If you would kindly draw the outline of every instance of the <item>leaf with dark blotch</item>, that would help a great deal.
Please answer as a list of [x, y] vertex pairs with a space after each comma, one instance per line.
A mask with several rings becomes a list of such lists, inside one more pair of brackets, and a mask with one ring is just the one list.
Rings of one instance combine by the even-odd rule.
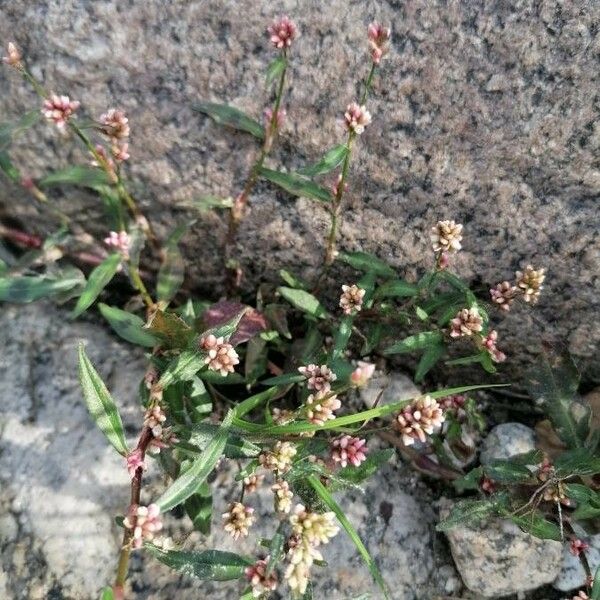
[[366, 252], [354, 251], [356, 252], [340, 252], [336, 258], [348, 264], [358, 270], [366, 272], [373, 272], [383, 277], [395, 277], [396, 275], [395, 271], [385, 262], [374, 255]]
[[208, 328], [213, 329], [218, 328], [230, 322], [243, 313], [236, 328], [234, 333], [230, 336], [229, 342], [234, 346], [247, 341], [258, 335], [262, 332], [268, 330], [268, 324], [264, 315], [255, 309], [242, 303], [227, 300], [223, 300], [216, 303], [211, 306], [203, 313], [202, 318], [204, 325]]
[[564, 443], [570, 448], [580, 448], [584, 447], [589, 431], [591, 412], [590, 406], [586, 403], [577, 399], [576, 394], [579, 383], [579, 373], [570, 355], [565, 352], [561, 354], [553, 353], [544, 353], [536, 365], [528, 374], [527, 387], [532, 397], [550, 419], [555, 430]]
[[155, 336], [163, 341], [163, 345], [168, 349], [177, 349], [186, 348], [189, 344], [194, 336], [194, 332], [190, 326], [176, 314], [172, 312], [167, 312], [160, 310], [156, 310], [152, 316], [147, 328], [147, 330]]
[[313, 295], [303, 290], [284, 287], [279, 287], [278, 291], [281, 295], [283, 297], [295, 307], [304, 312], [314, 317], [320, 318], [324, 318], [327, 316], [327, 312], [317, 298]]
[[496, 512], [496, 504], [492, 499], [478, 500], [474, 500], [469, 499], [457, 502], [452, 508], [449, 515], [435, 527], [439, 531], [447, 531], [459, 525], [476, 525], [485, 520]]
[[227, 581], [243, 578], [246, 567], [252, 565], [254, 560], [233, 553], [216, 550], [207, 550], [199, 552], [191, 551], [164, 550], [148, 543], [145, 548], [150, 554], [168, 566], [184, 575], [205, 580], [222, 581]]
[[348, 154], [349, 150], [346, 144], [340, 144], [335, 146], [325, 153], [325, 155], [316, 163], [298, 170], [298, 173], [305, 176], [312, 177], [330, 172], [340, 165], [344, 160]]
[[530, 513], [522, 516], [513, 515], [508, 518], [518, 525], [520, 529], [540, 539], [548, 539], [558, 541], [563, 541], [560, 529], [556, 524], [544, 518], [539, 511], [534, 511]]
[[100, 264], [94, 268], [90, 274], [86, 285], [71, 315], [72, 318], [79, 316], [92, 305], [105, 287], [110, 283], [117, 271], [121, 260], [121, 255], [117, 253], [110, 255]]
[[239, 109], [225, 104], [209, 103], [196, 103], [192, 108], [197, 111], [207, 115], [213, 119], [218, 124], [230, 127], [237, 130], [244, 131], [251, 134], [259, 139], [264, 139], [264, 129], [262, 125]]
[[415, 374], [415, 382], [419, 383], [423, 380], [425, 376], [437, 363], [442, 357], [446, 351], [446, 348], [444, 344], [440, 343], [440, 344], [433, 345], [426, 348], [417, 366]]
[[124, 456], [128, 453], [122, 422], [116, 405], [101, 378], [90, 362], [85, 352], [83, 344], [79, 345], [79, 377], [84, 397], [89, 413], [108, 440], [119, 453]]
[[401, 353], [408, 353], [419, 350], [424, 350], [428, 348], [439, 346], [443, 338], [442, 332], [437, 331], [427, 331], [410, 336], [400, 341], [385, 349], [383, 353], [387, 355]]
[[205, 448], [203, 453], [196, 459], [187, 470], [178, 477], [156, 502], [162, 512], [169, 510], [180, 504], [190, 497], [207, 478], [222, 455], [226, 445], [234, 412], [230, 411]]
[[290, 172], [289, 173], [268, 169], [264, 167], [260, 169], [260, 176], [283, 189], [292, 195], [299, 197], [304, 197], [326, 203], [330, 203], [332, 199], [331, 193], [328, 189], [321, 186], [309, 179], [296, 173]]
[[41, 276], [32, 276], [0, 277], [0, 301], [15, 303], [27, 303], [35, 301], [45, 297], [49, 297], [69, 291], [79, 287], [82, 283], [82, 278], [79, 272], [74, 271], [63, 277]]
[[138, 316], [118, 308], [99, 303], [98, 307], [101, 313], [118, 335], [127, 341], [134, 344], [146, 347], [152, 347], [157, 344], [159, 340], [144, 328], [144, 321]]

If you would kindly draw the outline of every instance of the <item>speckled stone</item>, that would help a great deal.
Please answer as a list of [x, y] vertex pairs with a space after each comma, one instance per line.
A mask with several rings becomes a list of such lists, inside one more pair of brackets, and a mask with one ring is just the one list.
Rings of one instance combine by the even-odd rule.
[[506, 459], [516, 455], [525, 453], [535, 449], [535, 433], [531, 428], [519, 423], [503, 423], [493, 428], [483, 442], [480, 457], [480, 462], [484, 465], [489, 464], [491, 461], [499, 459]]
[[[528, 364], [541, 336], [566, 343], [592, 379], [600, 380], [600, 343], [598, 277], [600, 270], [597, 200], [600, 189], [600, 125], [597, 92], [600, 4], [583, 0], [519, 0], [515, 2], [346, 1], [286, 0], [275, 5], [267, 0], [147, 0], [84, 2], [38, 0], [33, 2], [3, 2], [0, 6], [0, 41], [15, 40], [48, 87], [82, 101], [86, 113], [97, 117], [110, 105], [126, 109], [132, 127], [130, 172], [141, 205], [163, 236], [177, 223], [193, 216], [182, 204], [200, 195], [235, 196], [258, 149], [252, 138], [226, 131], [190, 109], [196, 100], [227, 101], [259, 118], [270, 96], [263, 86], [265, 69], [274, 55], [264, 35], [265, 24], [277, 13], [288, 12], [303, 32], [293, 49], [290, 88], [284, 100], [289, 119], [269, 166], [293, 169], [314, 160], [343, 137], [337, 123], [346, 105], [358, 95], [358, 82], [366, 73], [365, 29], [372, 17], [392, 25], [392, 51], [375, 83], [369, 106], [374, 119], [356, 146], [341, 236], [342, 249], [374, 251], [412, 281], [432, 263], [427, 230], [438, 219], [453, 218], [465, 224], [464, 250], [454, 263], [459, 272], [483, 290], [530, 262], [549, 269], [544, 293], [537, 309], [494, 315], [512, 378]], [[261, 182], [253, 196], [253, 207], [240, 232], [237, 255], [245, 271], [244, 288], [253, 288], [259, 279], [275, 279], [281, 266], [309, 275], [322, 256], [327, 217], [322, 208], [305, 199], [295, 199]], [[191, 281], [200, 289], [216, 295], [222, 280], [218, 254], [225, 228], [219, 214], [202, 214], [184, 243]], [[25, 172], [37, 177], [67, 160], [88, 161], [84, 153], [67, 149], [50, 126], [41, 125], [18, 141], [12, 155]], [[55, 223], [5, 184], [0, 189], [0, 214], [40, 233], [55, 230]], [[73, 189], [52, 195], [60, 207], [102, 239], [105, 234], [98, 201]], [[6, 68], [0, 71], [4, 119], [38, 106], [38, 99]], [[332, 300], [341, 278], [334, 270], [330, 288]]]
[[[561, 569], [553, 585], [557, 589], [564, 592], [574, 590], [584, 585], [586, 581], [586, 574], [584, 570], [579, 557], [573, 555], [570, 551], [569, 543], [564, 545]], [[592, 573], [595, 573], [600, 565], [600, 534], [581, 538], [588, 543], [590, 547], [585, 553]]]

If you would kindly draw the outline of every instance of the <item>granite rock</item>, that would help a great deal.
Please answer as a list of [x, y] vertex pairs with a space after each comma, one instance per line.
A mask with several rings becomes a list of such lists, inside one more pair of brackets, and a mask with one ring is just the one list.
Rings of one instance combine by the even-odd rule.
[[[293, 49], [290, 88], [284, 101], [289, 121], [268, 165], [294, 169], [316, 158], [343, 137], [337, 124], [345, 106], [358, 95], [358, 82], [366, 72], [365, 29], [372, 17], [392, 25], [392, 50], [375, 82], [370, 108], [374, 118], [356, 148], [341, 235], [343, 249], [374, 251], [412, 281], [432, 262], [427, 233], [432, 222], [451, 217], [465, 224], [463, 250], [454, 263], [459, 272], [483, 289], [510, 276], [529, 262], [549, 269], [544, 294], [535, 311], [517, 310], [495, 317], [513, 376], [530, 361], [540, 337], [564, 341], [592, 380], [600, 380], [599, 305], [600, 239], [597, 235], [597, 197], [600, 190], [600, 124], [597, 97], [597, 64], [600, 53], [600, 4], [583, 0], [520, 0], [516, 2], [405, 2], [285, 0], [276, 6], [265, 0], [146, 0], [87, 2], [40, 0], [36, 2], [0, 2], [0, 41], [14, 40], [47, 86], [81, 101], [88, 115], [97, 116], [114, 104], [126, 109], [132, 126], [130, 175], [143, 210], [152, 218], [161, 236], [193, 214], [182, 205], [200, 195], [235, 196], [257, 151], [253, 139], [224, 130], [190, 109], [195, 100], [226, 101], [259, 117], [270, 97], [263, 87], [263, 73], [274, 54], [264, 35], [265, 24], [276, 14], [289, 12], [303, 32]], [[252, 209], [241, 229], [235, 254], [244, 268], [244, 288], [253, 289], [259, 279], [275, 280], [281, 266], [309, 275], [321, 258], [327, 218], [322, 208], [305, 199], [294, 199], [261, 181], [254, 194]], [[226, 229], [219, 214], [201, 215], [183, 244], [190, 266], [189, 279], [202, 292], [217, 295], [223, 278], [218, 253]], [[87, 162], [85, 154], [62, 142], [50, 126], [41, 125], [16, 141], [12, 156], [26, 174], [37, 177], [70, 159]], [[1, 220], [42, 234], [56, 229], [56, 223], [14, 189], [2, 184], [0, 191]], [[80, 192], [69, 189], [51, 194], [53, 202], [100, 239], [106, 234], [98, 201]], [[12, 118], [40, 103], [12, 71], [0, 70], [3, 117]], [[330, 283], [332, 300], [342, 275], [335, 270]]]
[[535, 433], [531, 428], [519, 423], [503, 423], [493, 428], [489, 433], [483, 442], [480, 458], [480, 462], [484, 465], [489, 464], [491, 461], [499, 459], [507, 459], [512, 456], [525, 453], [535, 449]]
[[[561, 569], [553, 585], [556, 589], [564, 592], [573, 590], [583, 586], [586, 581], [586, 575], [579, 557], [573, 555], [570, 550], [569, 544], [565, 544], [563, 550], [563, 556]], [[585, 554], [590, 566], [591, 572], [594, 574], [600, 565], [600, 535], [582, 537], [590, 546]]]

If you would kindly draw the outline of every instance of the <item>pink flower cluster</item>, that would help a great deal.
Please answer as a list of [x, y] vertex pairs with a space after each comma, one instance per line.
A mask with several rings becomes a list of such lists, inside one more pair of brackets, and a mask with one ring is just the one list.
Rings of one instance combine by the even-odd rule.
[[283, 16], [275, 20], [267, 29], [270, 40], [274, 47], [281, 49], [285, 49], [290, 47], [293, 40], [297, 37], [298, 33], [296, 25], [287, 16]]
[[306, 401], [307, 415], [309, 421], [314, 424], [319, 425], [323, 425], [326, 421], [336, 419], [334, 412], [341, 407], [341, 402], [337, 397], [328, 392], [326, 393], [321, 391], [314, 394], [309, 395]]
[[254, 565], [250, 566], [245, 569], [245, 575], [252, 588], [252, 594], [254, 598], [259, 598], [272, 591], [276, 590], [278, 582], [277, 575], [274, 571], [267, 575], [269, 556], [266, 559], [257, 561]]
[[344, 115], [344, 119], [345, 125], [348, 130], [357, 134], [362, 134], [366, 126], [370, 124], [372, 118], [370, 112], [367, 110], [365, 105], [360, 105], [354, 101], [353, 103], [349, 104]]
[[22, 57], [17, 47], [13, 42], [9, 42], [7, 48], [7, 55], [1, 58], [4, 63], [10, 66], [16, 67], [20, 65]]
[[496, 330], [491, 330], [487, 336], [482, 337], [481, 344], [484, 349], [488, 351], [493, 361], [497, 363], [504, 362], [506, 359], [506, 355], [501, 351], [497, 348], [496, 344], [498, 335]]
[[160, 510], [157, 504], [151, 504], [148, 506], [139, 506], [134, 504], [130, 506], [128, 513], [123, 523], [124, 527], [128, 529], [133, 529], [133, 548], [141, 548], [145, 541], [152, 541], [156, 533], [164, 527], [159, 517]]
[[124, 162], [130, 158], [129, 151], [129, 145], [127, 141], [130, 134], [130, 127], [128, 119], [123, 111], [119, 109], [111, 108], [100, 117], [100, 123], [102, 128], [102, 132], [106, 135], [111, 145], [111, 152], [114, 159], [117, 163]]
[[358, 361], [356, 369], [351, 373], [350, 380], [351, 384], [355, 387], [361, 387], [365, 386], [372, 377], [375, 371], [375, 365], [373, 364], [362, 361]]
[[119, 252], [122, 256], [124, 260], [128, 260], [131, 243], [131, 239], [129, 235], [126, 231], [114, 232], [116, 231], [110, 231], [109, 236], [104, 239], [104, 243], [109, 247]]
[[224, 341], [223, 337], [218, 338], [211, 333], [200, 340], [200, 348], [206, 352], [207, 356], [205, 360], [209, 370], [218, 371], [223, 377], [229, 373], [233, 373], [235, 369], [235, 365], [239, 364], [239, 358], [237, 353], [231, 344]]
[[589, 548], [589, 544], [580, 539], [573, 539], [570, 543], [570, 552], [575, 556], [579, 556], [583, 552], [587, 551]]
[[[279, 109], [277, 112], [275, 122], [277, 129], [281, 129], [285, 121], [286, 115], [287, 114], [285, 109]], [[264, 112], [265, 123], [267, 127], [270, 125], [273, 119], [273, 109], [267, 108]]]
[[310, 364], [307, 366], [298, 367], [298, 371], [307, 379], [307, 388], [319, 392], [329, 392], [331, 388], [331, 384], [336, 380], [336, 375], [325, 365], [318, 366], [314, 364]]
[[383, 57], [389, 52], [389, 42], [391, 34], [391, 30], [389, 27], [385, 27], [376, 22], [374, 22], [369, 25], [367, 30], [371, 57], [374, 63], [378, 65]]
[[334, 462], [339, 463], [342, 467], [346, 467], [349, 463], [355, 467], [357, 467], [366, 460], [366, 455], [368, 451], [366, 440], [348, 435], [344, 435], [333, 440], [331, 446], [331, 457]]
[[60, 130], [64, 130], [69, 119], [80, 106], [80, 102], [70, 100], [69, 96], [64, 95], [60, 96], [52, 94], [43, 101], [42, 113], [47, 120], [54, 123]]

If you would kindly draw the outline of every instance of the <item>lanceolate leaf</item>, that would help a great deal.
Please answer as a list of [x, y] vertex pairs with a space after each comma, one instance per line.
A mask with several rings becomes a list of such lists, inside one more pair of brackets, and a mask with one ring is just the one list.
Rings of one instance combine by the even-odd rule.
[[435, 346], [439, 346], [443, 338], [442, 333], [438, 331], [428, 331], [410, 336], [396, 343], [384, 350], [384, 354], [408, 353], [419, 350], [423, 350]]
[[579, 372], [568, 352], [562, 354], [545, 354], [530, 373], [528, 380], [528, 388], [531, 395], [549, 417], [555, 430], [564, 443], [570, 448], [579, 448], [583, 447], [588, 436], [591, 410], [589, 406], [579, 401], [575, 397], [579, 382]]
[[327, 203], [331, 201], [332, 197], [330, 191], [307, 178], [296, 173], [287, 173], [268, 169], [263, 167], [260, 171], [260, 176], [275, 184], [294, 196], [303, 197]]
[[82, 314], [96, 299], [102, 291], [110, 282], [116, 273], [121, 261], [121, 255], [117, 253], [108, 256], [103, 262], [93, 269], [89, 276], [88, 281], [72, 313], [71, 317], [76, 317]]
[[177, 382], [191, 380], [196, 374], [205, 364], [206, 354], [195, 350], [185, 350], [171, 361], [160, 378], [159, 385], [165, 388]]
[[563, 541], [560, 529], [556, 524], [544, 518], [538, 511], [520, 516], [513, 515], [508, 517], [524, 531], [541, 539], [549, 539], [557, 541]]
[[358, 270], [366, 272], [373, 272], [383, 277], [395, 277], [396, 275], [395, 271], [386, 263], [374, 255], [363, 252], [357, 251], [355, 252], [340, 252], [337, 258]]
[[439, 343], [426, 348], [418, 364], [415, 374], [415, 382], [421, 382], [425, 376], [435, 365], [439, 361], [446, 351], [446, 348], [443, 343]]
[[400, 279], [394, 279], [383, 284], [375, 291], [375, 298], [400, 297], [409, 297], [417, 295], [418, 291], [418, 287], [415, 285]]
[[230, 411], [217, 431], [205, 448], [203, 452], [184, 473], [180, 475], [156, 502], [163, 513], [182, 503], [195, 492], [200, 484], [206, 480], [224, 451], [228, 436], [228, 431], [233, 418], [233, 412]]
[[105, 186], [110, 186], [112, 183], [105, 172], [97, 168], [81, 166], [71, 166], [48, 175], [40, 180], [38, 185], [43, 188], [59, 185], [67, 184], [90, 188], [101, 192]]
[[54, 278], [50, 276], [32, 276], [0, 277], [0, 301], [16, 303], [27, 303], [66, 292], [75, 288], [81, 285], [82, 279], [80, 275], [74, 271], [74, 272], [62, 278]]
[[557, 476], [561, 477], [576, 476], [590, 476], [600, 473], [600, 456], [593, 456], [590, 451], [584, 448], [578, 448], [578, 449], [567, 451], [561, 454], [554, 462], [554, 466], [557, 472]]
[[590, 600], [600, 600], [600, 567], [598, 567], [595, 573], [593, 585]]
[[334, 512], [338, 520], [356, 547], [367, 566], [372, 576], [379, 586], [387, 600], [389, 598], [388, 591], [382, 576], [376, 564], [370, 555], [355, 529], [333, 497], [317, 477], [313, 474], [308, 476], [308, 481], [320, 498], [329, 509]]
[[316, 297], [309, 293], [303, 290], [284, 287], [279, 287], [278, 292], [295, 307], [317, 318], [324, 318], [327, 316], [327, 312]]
[[36, 109], [28, 112], [19, 118], [16, 122], [0, 124], [0, 150], [4, 150], [8, 148], [15, 137], [38, 122], [42, 116], [40, 110]]
[[213, 503], [211, 487], [205, 482], [199, 487], [198, 491], [191, 496], [185, 501], [184, 506], [186, 512], [192, 521], [194, 528], [205, 535], [210, 533], [211, 520]]
[[160, 341], [144, 328], [144, 321], [138, 316], [118, 308], [99, 303], [98, 307], [101, 313], [118, 335], [127, 341], [134, 344], [146, 347], [152, 347]]
[[251, 559], [229, 552], [214, 550], [208, 550], [200, 552], [188, 551], [164, 550], [150, 544], [146, 544], [145, 549], [153, 556], [171, 568], [185, 575], [205, 580], [224, 581], [239, 579], [244, 576], [245, 568], [253, 563]]
[[[228, 434], [223, 453], [227, 458], [252, 458], [257, 456], [261, 453], [261, 448], [252, 442], [236, 435]], [[197, 447], [202, 453], [214, 437], [220, 427], [215, 424], [205, 422], [199, 423], [193, 426], [192, 431], [188, 443]]]
[[266, 81], [268, 86], [270, 85], [281, 76], [286, 64], [286, 60], [283, 56], [279, 56], [271, 62], [267, 70]]
[[158, 274], [157, 291], [157, 299], [166, 305], [171, 301], [179, 289], [184, 280], [185, 266], [183, 258], [178, 247], [178, 243], [187, 230], [189, 223], [176, 228], [174, 232], [170, 235], [165, 245], [164, 252], [164, 257]]
[[207, 115], [219, 124], [249, 133], [260, 139], [264, 139], [264, 130], [261, 124], [256, 121], [237, 108], [225, 104], [207, 103], [198, 103], [191, 108], [197, 111]]
[[447, 518], [437, 525], [436, 529], [439, 531], [447, 531], [459, 525], [475, 525], [486, 519], [496, 513], [496, 504], [492, 499], [478, 500], [469, 500], [461, 500], [453, 506], [450, 513]]
[[85, 352], [83, 344], [79, 345], [79, 377], [87, 407], [93, 419], [112, 445], [120, 454], [125, 456], [128, 452], [121, 418], [115, 403], [102, 380], [90, 362]]
[[330, 172], [342, 163], [348, 154], [348, 147], [344, 144], [339, 144], [330, 149], [317, 163], [303, 168], [298, 171], [299, 174], [311, 177]]

